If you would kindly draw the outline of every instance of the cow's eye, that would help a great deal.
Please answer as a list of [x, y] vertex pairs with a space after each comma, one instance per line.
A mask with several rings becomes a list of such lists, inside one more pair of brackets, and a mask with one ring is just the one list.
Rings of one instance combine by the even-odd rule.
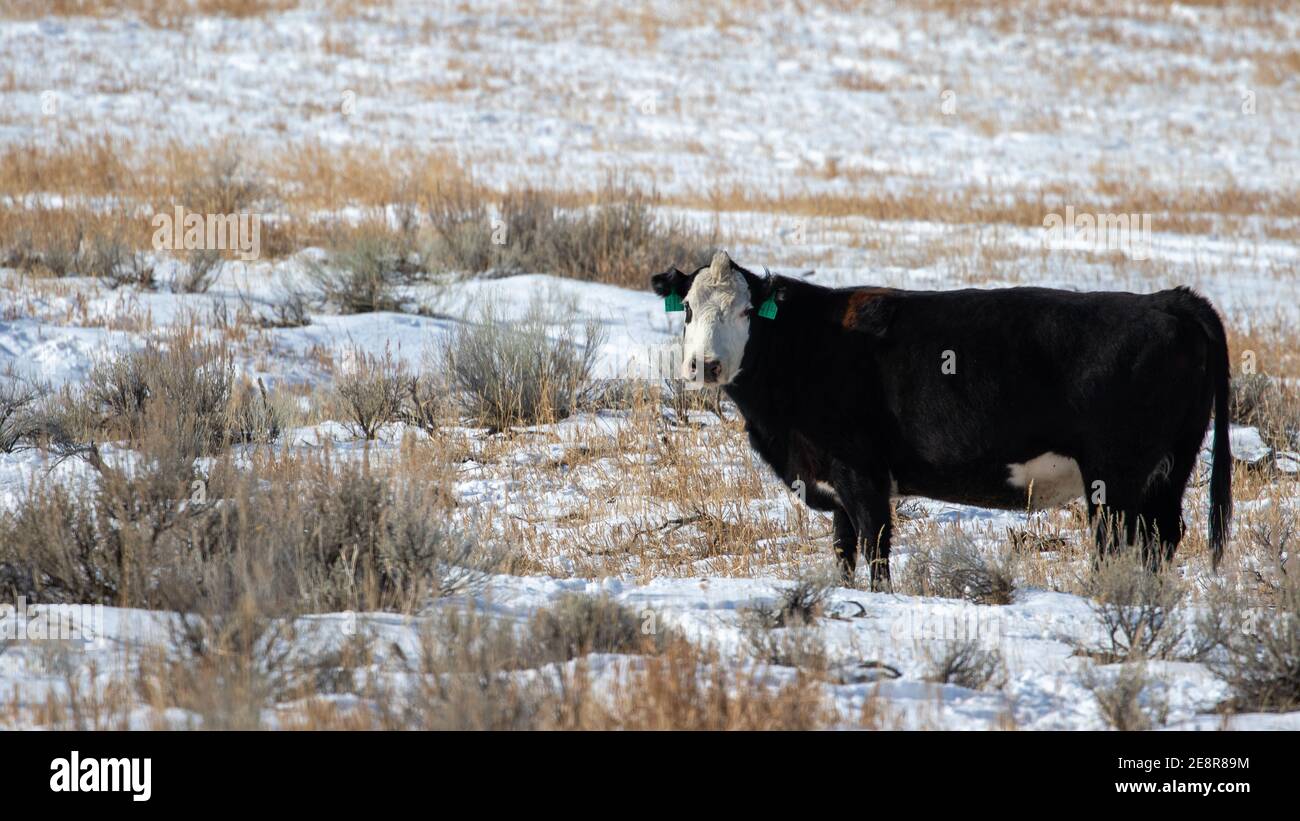
[[743, 309], [742, 314], [743, 317], [748, 318], [752, 316], [754, 312], [752, 306], [748, 306]]
[[692, 312], [691, 307], [689, 303], [684, 303], [685, 313], [685, 322], [688, 323], [692, 320]]

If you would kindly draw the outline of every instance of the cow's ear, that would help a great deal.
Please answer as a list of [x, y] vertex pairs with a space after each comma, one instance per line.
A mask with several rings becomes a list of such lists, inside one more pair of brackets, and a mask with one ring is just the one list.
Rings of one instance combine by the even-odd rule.
[[690, 291], [690, 277], [674, 267], [664, 272], [653, 275], [651, 279], [652, 290], [660, 297], [668, 297], [672, 294], [682, 298]]

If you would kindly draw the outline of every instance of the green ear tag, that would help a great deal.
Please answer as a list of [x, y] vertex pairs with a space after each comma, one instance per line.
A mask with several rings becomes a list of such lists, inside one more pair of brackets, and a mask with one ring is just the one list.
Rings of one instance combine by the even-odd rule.
[[768, 319], [775, 319], [777, 315], [777, 306], [773, 298], [769, 297], [758, 309], [758, 316]]
[[681, 297], [675, 293], [670, 293], [664, 300], [665, 311], [670, 313], [673, 312], [684, 312], [684, 305]]

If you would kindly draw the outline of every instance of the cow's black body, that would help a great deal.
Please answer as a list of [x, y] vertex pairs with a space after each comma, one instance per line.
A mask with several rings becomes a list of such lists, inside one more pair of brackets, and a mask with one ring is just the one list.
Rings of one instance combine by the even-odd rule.
[[[853, 573], [859, 544], [871, 561], [873, 583], [888, 579], [891, 495], [913, 495], [996, 508], [1024, 509], [1027, 491], [1010, 485], [1010, 467], [1050, 452], [1077, 460], [1100, 549], [1125, 541], [1142, 543], [1153, 563], [1172, 556], [1182, 534], [1181, 501], [1212, 412], [1216, 415], [1210, 539], [1216, 563], [1221, 552], [1231, 505], [1227, 415], [1228, 361], [1223, 325], [1209, 301], [1184, 288], [1147, 295], [1114, 292], [1080, 293], [1038, 288], [928, 292], [870, 288], [829, 289], [785, 277], [762, 277], [736, 267], [747, 279], [755, 307], [772, 295], [780, 309], [776, 319], [752, 318], [740, 371], [724, 389], [744, 416], [752, 446], [788, 485], [801, 480], [809, 506], [834, 513], [834, 546], [847, 573]], [[686, 294], [690, 277], [674, 270], [654, 277], [655, 292]]]

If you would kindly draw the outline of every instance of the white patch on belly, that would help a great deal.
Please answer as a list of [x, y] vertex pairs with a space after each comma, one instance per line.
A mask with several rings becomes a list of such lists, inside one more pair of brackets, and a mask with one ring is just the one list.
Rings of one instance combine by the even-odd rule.
[[1061, 506], [1084, 495], [1083, 479], [1077, 462], [1072, 458], [1051, 452], [1047, 452], [1022, 464], [1008, 464], [1010, 475], [1008, 482], [1013, 487], [1025, 489], [1029, 495], [1029, 508], [1036, 510]]
[[837, 504], [843, 505], [842, 501], [831, 484], [823, 481], [816, 481], [815, 484], [818, 490], [834, 499]]

